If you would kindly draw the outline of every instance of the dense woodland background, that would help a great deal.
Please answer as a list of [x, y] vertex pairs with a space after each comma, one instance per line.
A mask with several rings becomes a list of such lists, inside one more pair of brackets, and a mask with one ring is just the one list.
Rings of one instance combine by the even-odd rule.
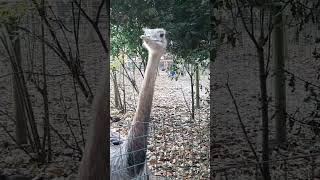
[[160, 61], [156, 83], [153, 106], [151, 117], [151, 129], [149, 137], [148, 156], [148, 165], [154, 174], [164, 176], [170, 179], [209, 179], [209, 70], [208, 66], [209, 60], [209, 16], [208, 1], [194, 1], [190, 0], [184, 1], [171, 0], [167, 1], [120, 0], [111, 2], [111, 111], [112, 116], [121, 118], [111, 124], [112, 130], [118, 132], [125, 138], [133, 117], [138, 99], [138, 95], [147, 62], [147, 52], [141, 45], [139, 36], [143, 33], [142, 28], [164, 28], [167, 32], [168, 45], [167, 52]]
[[211, 146], [210, 150], [211, 158], [211, 178], [219, 179], [319, 179], [319, 111], [318, 104], [319, 78], [319, 42], [320, 33], [319, 20], [320, 1], [244, 1], [211, 1], [211, 7], [214, 13], [211, 17], [216, 48], [211, 50], [211, 89]]
[[1, 89], [0, 104], [0, 124], [1, 128], [0, 135], [1, 148], [0, 155], [0, 174], [11, 175], [23, 174], [27, 177], [42, 177], [46, 179], [63, 178], [73, 179], [77, 176], [79, 163], [81, 159], [89, 124], [92, 118], [91, 105], [96, 85], [105, 74], [103, 74], [107, 57], [107, 32], [108, 26], [106, 16], [105, 1], [0, 1], [0, 85]]
[[[1, 60], [0, 77], [1, 85], [0, 118], [1, 132], [0, 173], [6, 175], [20, 174], [37, 178], [54, 179], [76, 179], [79, 166], [88, 131], [88, 126], [91, 120], [91, 104], [95, 91], [95, 86], [104, 75], [105, 60], [108, 53], [106, 31], [108, 27], [104, 0], [90, 1], [71, 0], [67, 1], [1, 1], [0, 12], [1, 38]], [[167, 29], [169, 45], [165, 59], [171, 62], [165, 67], [159, 68], [159, 80], [156, 87], [158, 92], [155, 98], [152, 119], [154, 120], [150, 135], [150, 144], [148, 148], [148, 163], [153, 173], [171, 178], [192, 178], [207, 179], [209, 175], [209, 125], [209, 86], [208, 82], [209, 16], [208, 1], [141, 1], [111, 1], [111, 42], [110, 61], [111, 101], [112, 127], [125, 136], [130, 125], [135, 108], [138, 94], [146, 63], [147, 51], [142, 48], [140, 36], [143, 27]]]
[[[142, 47], [140, 37], [143, 27], [155, 28], [160, 27], [167, 30], [169, 42], [168, 53], [162, 60], [169, 60], [169, 66], [160, 68], [152, 118], [153, 122], [148, 149], [148, 163], [154, 173], [176, 179], [209, 179], [209, 156], [211, 179], [315, 179], [320, 177], [319, 162], [319, 82], [320, 2], [299, 0], [276, 1], [226, 0], [209, 1], [173, 0], [168, 1], [152, 0], [121, 0], [111, 2], [111, 25], [107, 24], [104, 1], [0, 1], [0, 125], [2, 129], [0, 133], [0, 173], [8, 175], [15, 174], [43, 177], [48, 179], [63, 178], [75, 179], [85, 142], [91, 111], [91, 106], [96, 84], [103, 76], [104, 60], [110, 55], [112, 127], [125, 136], [135, 109], [136, 99], [143, 76], [147, 53]], [[111, 32], [111, 49], [108, 55], [106, 31], [110, 25]], [[210, 129], [209, 124], [209, 96], [208, 68], [210, 64]], [[210, 151], [208, 147], [210, 130]]]

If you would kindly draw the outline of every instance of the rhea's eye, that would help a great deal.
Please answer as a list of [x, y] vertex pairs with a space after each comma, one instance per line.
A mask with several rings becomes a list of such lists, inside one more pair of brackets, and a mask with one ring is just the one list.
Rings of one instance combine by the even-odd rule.
[[163, 32], [162, 34], [161, 32], [160, 37], [163, 38], [164, 36]]

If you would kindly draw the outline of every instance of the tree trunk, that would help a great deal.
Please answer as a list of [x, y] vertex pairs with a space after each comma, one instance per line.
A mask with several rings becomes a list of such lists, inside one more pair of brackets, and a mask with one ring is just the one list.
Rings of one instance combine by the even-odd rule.
[[[210, 92], [209, 90], [210, 96], [210, 152], [212, 152], [214, 150], [215, 146], [214, 140], [215, 138], [214, 133], [215, 125], [216, 125], [214, 117], [214, 113], [216, 113], [214, 108], [214, 104], [215, 100], [213, 96], [214, 94], [214, 73], [213, 75], [214, 69], [214, 62], [216, 58], [215, 48], [210, 51], [210, 61], [209, 65], [210, 69]], [[215, 164], [215, 160], [211, 155], [210, 158], [210, 166], [212, 166], [212, 168]], [[212, 170], [210, 173], [210, 179], [215, 179], [215, 174]], [[212, 1], [210, 5], [212, 9], [213, 4]], [[212, 30], [213, 32], [214, 31], [213, 27]], [[211, 33], [213, 34], [215, 32]]]
[[[42, 154], [43, 156], [43, 160], [45, 163], [47, 159], [49, 163], [51, 160], [51, 139], [50, 130], [49, 111], [49, 103], [48, 96], [47, 81], [46, 76], [47, 72], [46, 67], [46, 55], [45, 42], [42, 42], [42, 66], [43, 80], [43, 84], [42, 91], [41, 93], [43, 97], [44, 107], [44, 135], [42, 148], [43, 150]], [[44, 22], [42, 17], [41, 24], [41, 29], [42, 39], [45, 39], [45, 35]], [[42, 0], [42, 10], [44, 14], [46, 13], [45, 10], [45, 2], [46, 1]], [[46, 140], [47, 142], [47, 154], [46, 151]]]
[[119, 104], [119, 94], [117, 82], [116, 72], [113, 72], [113, 76], [114, 90], [115, 106], [118, 110], [119, 108], [120, 105]]
[[[190, 68], [190, 72], [189, 77], [190, 75], [191, 89], [191, 101], [192, 99], [191, 108], [191, 118], [194, 119], [195, 117], [195, 109], [194, 94], [194, 86], [193, 88], [194, 84], [194, 80], [193, 77], [192, 68]], [[192, 65], [189, 66], [192, 67]]]
[[[133, 71], [133, 79], [135, 83], [136, 81], [136, 65], [134, 64], [132, 69]], [[134, 60], [136, 63], [136, 56]]]
[[[87, 38], [88, 42], [96, 42], [97, 40], [97, 36], [95, 31], [93, 27], [88, 23], [86, 26], [87, 32]], [[90, 18], [94, 20], [95, 19], [96, 11], [94, 5], [98, 2], [94, 2], [94, 0], [90, 0], [92, 1], [88, 1], [87, 4], [88, 16], [89, 14]]]
[[264, 161], [263, 166], [263, 172], [262, 172], [264, 180], [270, 180], [269, 163], [267, 162], [269, 159], [269, 137], [268, 116], [268, 105], [267, 84], [267, 75], [265, 70], [264, 53], [264, 49], [261, 47], [257, 47], [257, 49], [259, 60], [259, 77], [260, 81], [261, 103], [262, 124], [262, 152], [262, 160]]
[[[123, 111], [125, 114], [126, 110], [126, 92], [125, 88], [126, 90], [125, 81], [125, 64], [123, 64], [122, 73], [122, 77], [123, 91]], [[125, 57], [123, 52], [122, 57], [123, 63], [125, 63], [124, 57]]]
[[[16, 89], [20, 87], [18, 85], [19, 80], [17, 80], [17, 77], [19, 76], [13, 76], [13, 95], [15, 104], [15, 108], [16, 128], [16, 138], [17, 142], [19, 145], [23, 144], [27, 144], [27, 128], [26, 119], [23, 101], [19, 96], [18, 89]], [[18, 38], [13, 42], [15, 57], [16, 55], [16, 60], [20, 67], [21, 65], [21, 56], [20, 39], [19, 35], [16, 35], [14, 36]], [[19, 72], [13, 72], [16, 73], [21, 73]]]
[[196, 65], [196, 70], [195, 75], [196, 75], [195, 79], [196, 77], [195, 81], [196, 79], [195, 85], [196, 83], [196, 108], [199, 109], [200, 107], [200, 88], [199, 84], [200, 78], [199, 69], [199, 65]]
[[286, 93], [285, 74], [284, 70], [285, 66], [285, 54], [284, 33], [285, 27], [283, 23], [282, 14], [281, 10], [281, 6], [276, 6], [273, 11], [274, 15], [279, 14], [274, 17], [274, 21], [275, 27], [273, 34], [273, 51], [274, 69], [274, 73], [275, 77], [274, 82], [275, 104], [275, 117], [276, 137], [276, 144], [280, 145], [286, 142]]
[[118, 109], [122, 109], [121, 99], [120, 95], [119, 88], [117, 80], [117, 76], [116, 71], [113, 70], [113, 76], [112, 81], [113, 79], [114, 89], [115, 107]]
[[9, 26], [7, 29], [4, 29], [4, 33], [2, 37], [1, 38], [2, 43], [6, 50], [10, 58], [10, 61], [15, 81], [16, 89], [17, 93], [19, 97], [19, 100], [23, 106], [25, 114], [26, 120], [28, 120], [28, 126], [26, 122], [26, 126], [30, 129], [32, 137], [33, 138], [29, 138], [29, 143], [30, 143], [33, 150], [38, 154], [39, 158], [41, 157], [40, 151], [41, 147], [40, 141], [35, 120], [31, 102], [25, 80], [23, 72], [23, 69], [20, 63], [19, 63], [15, 53], [15, 48], [11, 38], [9, 37], [15, 37], [16, 35], [17, 34], [12, 34], [13, 30], [13, 28]]

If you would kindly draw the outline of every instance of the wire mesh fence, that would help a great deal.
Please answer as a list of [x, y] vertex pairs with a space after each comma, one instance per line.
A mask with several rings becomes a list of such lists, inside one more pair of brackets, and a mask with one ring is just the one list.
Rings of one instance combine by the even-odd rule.
[[[83, 127], [88, 126], [91, 112], [87, 112], [88, 107], [85, 96], [80, 95], [79, 87], [72, 77], [72, 73], [65, 64], [72, 63], [78, 58], [81, 63], [73, 65], [81, 65], [80, 72], [86, 79], [88, 90], [94, 92], [96, 82], [98, 82], [99, 77], [105, 57], [98, 36], [86, 18], [82, 16], [77, 7], [72, 1], [45, 1], [46, 17], [51, 25], [51, 29], [44, 25], [44, 39], [49, 47], [46, 48], [48, 85], [50, 108], [50, 116], [52, 128], [52, 145], [55, 158], [61, 158], [59, 154], [68, 154], [66, 161], [77, 167], [83, 146], [86, 131]], [[196, 120], [191, 120], [188, 108], [190, 100], [189, 79], [183, 76], [180, 84], [166, 77], [167, 73], [160, 72], [161, 76], [165, 77], [166, 87], [158, 85], [158, 92], [169, 90], [161, 96], [167, 98], [157, 98], [154, 106], [156, 114], [152, 118], [148, 138], [152, 143], [148, 144], [148, 148], [140, 151], [147, 151], [147, 160], [139, 163], [148, 165], [149, 172], [137, 178], [143, 179], [152, 173], [153, 178], [174, 178], [178, 179], [195, 177], [199, 179], [207, 179], [208, 173], [208, 146], [209, 138], [208, 133], [208, 107], [205, 87], [208, 87], [207, 77], [203, 75], [202, 92], [202, 107], [197, 113]], [[42, 54], [40, 53], [42, 48], [41, 26], [44, 22], [32, 5], [30, 0], [26, 4], [27, 10], [26, 15], [21, 19], [20, 26], [22, 54], [26, 60], [22, 62], [25, 70], [28, 88], [34, 87], [30, 79], [34, 79], [41, 83]], [[127, 133], [131, 126], [131, 121], [137, 100], [137, 95], [131, 87], [130, 83], [126, 82], [121, 90], [123, 96], [123, 90], [127, 90], [126, 104], [129, 114], [125, 125], [118, 122], [122, 141], [116, 138], [112, 142], [118, 144], [123, 144], [127, 142]], [[82, 7], [92, 19], [96, 18], [97, 10], [101, 4], [97, 1], [82, 1]], [[1, 78], [1, 84], [12, 84], [7, 60], [1, 70], [1, 75], [8, 77], [7, 79]], [[1, 103], [6, 104], [5, 110], [13, 108], [12, 95], [9, 91], [5, 91], [6, 96], [2, 96]], [[42, 103], [41, 98], [35, 89], [30, 94], [35, 107], [41, 107]], [[105, 37], [105, 14], [103, 10], [99, 19], [99, 25], [103, 37]], [[41, 108], [37, 108], [35, 114], [36, 122], [43, 126]], [[64, 60], [57, 51], [57, 41], [66, 55]], [[7, 7], [14, 7], [18, 1], [5, 1]], [[1, 113], [1, 119], [5, 122], [6, 116]], [[76, 174], [76, 167], [68, 174]], [[117, 169], [113, 173], [121, 172], [125, 169]], [[9, 128], [13, 129], [15, 125], [8, 123]], [[68, 147], [66, 151], [61, 152], [62, 147]], [[5, 61], [6, 56], [0, 59]], [[172, 102], [167, 106], [166, 102]], [[44, 134], [41, 129], [40, 135]], [[53, 31], [55, 37], [51, 36]], [[138, 163], [131, 166], [138, 166]], [[132, 90], [132, 94], [127, 93]], [[13, 116], [13, 112], [8, 113]], [[119, 156], [127, 155], [124, 153]]]
[[[205, 75], [200, 82], [203, 86], [203, 90], [200, 96], [203, 100], [194, 120], [191, 120], [187, 105], [191, 100], [189, 96], [190, 91], [188, 86], [186, 86], [189, 82], [188, 76], [180, 77], [178, 81], [172, 81], [167, 72], [161, 71], [159, 68], [159, 73], [157, 77], [150, 123], [148, 136], [148, 147], [142, 151], [147, 151], [147, 158], [144, 163], [148, 169], [148, 173], [152, 178], [161, 179], [182, 179], [186, 178], [207, 179], [209, 174], [209, 153], [208, 149], [209, 135], [209, 131], [208, 126], [209, 122], [208, 105], [205, 101], [208, 97], [205, 93], [205, 88], [208, 82]], [[127, 112], [123, 114], [118, 112], [114, 106], [114, 86], [111, 87], [111, 104], [113, 104], [112, 113], [115, 116], [121, 116], [121, 120], [117, 122], [112, 122], [112, 131], [119, 133], [124, 142], [128, 140], [128, 133], [131, 127], [136, 105], [138, 101], [138, 94], [126, 79], [125, 88], [127, 108]], [[140, 74], [136, 72], [136, 82], [139, 88], [142, 78]], [[121, 79], [122, 75], [118, 73], [118, 78]], [[122, 79], [119, 85], [122, 85]], [[120, 96], [123, 97], [123, 92]]]
[[[122, 167], [120, 164], [118, 168], [111, 170], [111, 176], [114, 177], [120, 176], [122, 174], [127, 174], [130, 170], [134, 171], [138, 171], [139, 166], [143, 166], [143, 170], [141, 171], [145, 172], [141, 174], [137, 177], [131, 179], [148, 179], [152, 174], [147, 168], [147, 159], [143, 158], [144, 159], [139, 161], [132, 158], [137, 153], [142, 153], [142, 157], [147, 151], [146, 142], [146, 138], [148, 138], [147, 134], [139, 136], [135, 136], [135, 137], [127, 135], [127, 137], [123, 137], [124, 135], [120, 136], [120, 133], [116, 133], [111, 131], [110, 138], [110, 147], [111, 157], [110, 162], [116, 164], [118, 160], [119, 161], [121, 162], [125, 162], [129, 161], [129, 157], [133, 159], [131, 160], [133, 161], [130, 165], [126, 167]], [[135, 142], [139, 141], [141, 143], [142, 147], [136, 148], [133, 150], [128, 150], [130, 145], [131, 145]], [[129, 130], [129, 131], [136, 126], [141, 123], [136, 123], [125, 128]], [[148, 127], [149, 125], [148, 121], [141, 124], [143, 124], [144, 127]], [[120, 128], [118, 128], [120, 127], [112, 129], [118, 132], [124, 127]], [[148, 133], [152, 134], [152, 128], [149, 127], [151, 129]]]

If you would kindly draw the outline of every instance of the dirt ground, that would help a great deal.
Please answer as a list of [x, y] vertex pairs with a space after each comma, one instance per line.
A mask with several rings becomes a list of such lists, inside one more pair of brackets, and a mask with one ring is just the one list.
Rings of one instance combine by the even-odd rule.
[[[207, 179], [209, 172], [209, 130], [208, 125], [209, 121], [208, 88], [208, 74], [201, 75], [201, 108], [196, 111], [196, 119], [191, 121], [188, 106], [190, 107], [190, 83], [187, 77], [180, 77], [177, 81], [169, 79], [165, 72], [160, 71], [156, 84], [152, 113], [152, 121], [148, 149], [148, 164], [154, 174], [177, 179], [194, 179]], [[1, 128], [0, 135], [0, 172], [7, 175], [21, 174], [36, 177], [44, 177], [48, 179], [76, 179], [79, 162], [79, 154], [74, 150], [69, 148], [56, 134], [52, 132], [53, 162], [47, 165], [41, 165], [31, 160], [29, 156], [19, 149], [6, 133]], [[48, 74], [55, 75], [48, 78], [50, 123], [60, 134], [69, 145], [76, 147], [75, 138], [82, 149], [83, 144], [76, 106], [75, 95], [72, 78], [68, 75], [61, 75], [70, 73], [65, 66], [53, 53], [48, 51]], [[98, 43], [86, 43], [81, 42], [80, 55], [84, 63], [84, 71], [88, 77], [88, 81], [93, 91], [100, 78], [101, 66], [104, 56]], [[6, 126], [13, 137], [15, 136], [14, 122], [9, 119], [13, 117], [12, 83], [11, 76], [0, 77], [0, 111], [0, 122]], [[112, 124], [113, 129], [121, 133], [125, 138], [137, 101], [137, 96], [127, 81], [126, 87], [127, 113], [121, 115], [112, 107], [112, 115], [120, 116], [122, 121]], [[34, 85], [28, 81], [28, 85], [40, 136], [43, 135], [43, 105], [41, 95], [35, 90]], [[80, 115], [84, 130], [84, 138], [87, 134], [87, 128], [90, 122], [91, 107], [78, 89], [79, 99]], [[10, 65], [6, 57], [2, 55], [0, 59], [0, 76], [11, 74]], [[41, 68], [40, 54], [34, 53], [35, 69]], [[136, 75], [138, 88], [142, 79], [140, 75]], [[68, 122], [64, 120], [68, 116]], [[29, 66], [24, 63], [25, 68]], [[120, 131], [118, 126], [122, 126]]]
[[[190, 107], [190, 83], [187, 77], [182, 77], [177, 81], [169, 79], [165, 72], [160, 72], [156, 85], [152, 114], [152, 121], [148, 149], [148, 164], [154, 174], [179, 179], [207, 179], [209, 172], [209, 130], [208, 125], [209, 121], [208, 88], [208, 74], [201, 76], [201, 108], [196, 111], [196, 118], [191, 121], [188, 106]], [[48, 49], [46, 54], [48, 74], [53, 75], [48, 78], [48, 86], [50, 122], [53, 128], [55, 128], [61, 137], [52, 131], [52, 162], [46, 165], [42, 165], [35, 162], [24, 152], [18, 148], [6, 132], [0, 128], [0, 174], [12, 175], [19, 174], [36, 177], [43, 177], [47, 179], [76, 179], [80, 159], [79, 153], [68, 146], [83, 148], [83, 140], [87, 135], [87, 131], [91, 118], [91, 107], [79, 90], [75, 91], [73, 81], [64, 63]], [[80, 58], [83, 63], [84, 73], [93, 92], [97, 83], [101, 77], [102, 68], [105, 68], [102, 64], [105, 58], [99, 41], [91, 41], [94, 37], [91, 32], [84, 29], [89, 26], [87, 22], [81, 22], [80, 36]], [[12, 117], [14, 119], [11, 71], [10, 64], [1, 46], [0, 49], [0, 121], [8, 130], [11, 136], [15, 137], [15, 127]], [[41, 72], [41, 44], [33, 39], [29, 43], [25, 34], [21, 40], [23, 51], [23, 66], [26, 71], [32, 71]], [[119, 114], [115, 109], [111, 109], [113, 115], [121, 117], [120, 122], [112, 124], [113, 128], [125, 136], [133, 115], [137, 100], [137, 95], [133, 91], [128, 81], [126, 85], [127, 113]], [[40, 137], [43, 137], [43, 99], [32, 83], [27, 80], [31, 100]], [[61, 46], [69, 53], [63, 36], [56, 26], [57, 36], [60, 41], [64, 41]], [[72, 46], [76, 43], [72, 41], [73, 34], [66, 33]], [[141, 77], [137, 75], [137, 83], [140, 88]], [[84, 131], [81, 131], [78, 113], [80, 113], [80, 118]], [[76, 95], [78, 93], [79, 111], [77, 110]], [[34, 27], [41, 27], [38, 23]], [[106, 37], [104, 30], [102, 37]], [[39, 28], [36, 33], [40, 34]], [[68, 27], [72, 29], [71, 23]], [[27, 53], [33, 51], [32, 55]]]
[[[80, 159], [78, 152], [70, 148], [59, 138], [57, 134], [51, 131], [52, 148], [53, 152], [52, 163], [46, 165], [42, 165], [32, 161], [28, 155], [18, 148], [5, 131], [1, 127], [0, 134], [0, 173], [11, 175], [20, 174], [35, 177], [43, 177], [46, 179], [74, 179], [77, 173]], [[76, 94], [74, 88], [72, 76], [69, 76], [70, 72], [62, 61], [51, 51], [47, 49], [47, 63], [48, 74], [53, 76], [48, 76], [49, 117], [51, 124], [70, 146], [76, 147], [77, 142], [82, 150], [83, 144], [76, 102]], [[5, 54], [1, 54], [0, 57], [0, 118], [0, 123], [6, 126], [12, 136], [15, 137], [15, 130], [14, 122], [10, 119], [14, 118], [11, 72], [10, 64]], [[89, 41], [85, 41], [80, 40], [80, 58], [83, 62], [84, 71], [93, 92], [95, 91], [95, 86], [98, 82], [103, 68], [102, 63], [105, 58], [103, 51], [99, 42]], [[32, 83], [27, 80], [27, 84], [32, 104], [36, 122], [38, 126], [39, 137], [43, 137], [43, 100], [40, 94]], [[90, 106], [78, 88], [77, 89], [79, 104], [80, 116], [83, 126], [84, 139], [86, 138], [87, 128], [91, 120], [91, 104]], [[41, 63], [40, 44], [36, 43], [34, 54], [32, 58], [35, 72], [41, 72]], [[27, 48], [23, 49], [24, 54], [23, 65], [26, 71], [30, 71], [30, 61], [27, 61], [28, 54], [26, 52]], [[22, 47], [28, 47], [27, 44], [22, 44]], [[23, 43], [27, 43], [25, 38]], [[42, 76], [38, 78], [42, 81]]]
[[[148, 149], [147, 153], [148, 159], [148, 165], [155, 175], [166, 176], [173, 179], [208, 179], [209, 173], [209, 108], [208, 101], [209, 95], [207, 91], [209, 86], [208, 75], [202, 75], [200, 80], [201, 88], [200, 94], [201, 100], [201, 108], [197, 110], [195, 120], [191, 120], [188, 108], [191, 108], [190, 81], [187, 76], [180, 76], [177, 81], [168, 77], [167, 71], [159, 71], [156, 83], [151, 116], [151, 124]], [[121, 117], [121, 121], [112, 124], [112, 130], [120, 133], [125, 138], [131, 123], [138, 96], [129, 83], [127, 82], [126, 87], [126, 91], [128, 99], [128, 112], [124, 114], [118, 114], [117, 110], [112, 109], [112, 115]], [[137, 82], [139, 88], [142, 80], [141, 76], [137, 75]]]
[[[250, 139], [254, 146], [259, 157], [261, 157], [261, 121], [259, 96], [259, 76], [257, 55], [253, 44], [247, 36], [243, 35], [242, 41], [234, 48], [229, 45], [225, 45], [219, 49], [217, 59], [214, 65], [213, 96], [214, 112], [212, 135], [213, 148], [211, 152], [213, 159], [213, 164], [211, 167], [215, 174], [217, 179], [256, 179], [257, 166], [249, 166], [248, 163], [256, 161], [244, 136], [231, 98], [226, 88], [227, 78], [229, 74], [229, 84], [239, 107], [240, 114], [245, 125]], [[320, 162], [319, 156], [314, 157], [315, 164], [310, 164], [312, 158], [300, 158], [284, 161], [278, 160], [295, 156], [307, 155], [312, 152], [314, 153], [319, 152], [319, 137], [315, 135], [310, 126], [297, 122], [293, 122], [290, 126], [288, 121], [288, 127], [292, 126], [288, 134], [288, 140], [289, 148], [286, 150], [276, 148], [271, 150], [270, 159], [277, 161], [271, 164], [271, 169], [272, 179], [282, 179], [286, 176], [290, 179], [305, 179], [310, 178], [315, 165]], [[288, 61], [285, 68], [299, 77], [315, 84], [319, 84], [317, 78], [319, 65], [319, 61], [311, 57], [315, 48], [319, 49], [319, 45], [314, 44], [314, 38], [320, 35], [315, 26], [307, 25], [307, 29], [301, 33], [299, 41], [296, 41], [293, 36], [289, 36], [288, 51]], [[314, 107], [314, 102], [305, 102], [304, 100], [308, 94], [305, 90], [305, 83], [296, 78], [294, 91], [289, 85], [290, 75], [287, 75], [287, 111], [289, 115], [301, 120], [311, 112]], [[269, 121], [271, 146], [275, 136], [274, 127], [274, 120], [272, 116], [274, 114], [273, 87], [273, 73], [271, 69], [268, 84], [268, 96], [271, 97], [269, 112]], [[288, 35], [294, 34], [294, 30], [289, 30]], [[270, 68], [273, 64], [271, 59]], [[315, 169], [316, 174], [319, 169]]]

